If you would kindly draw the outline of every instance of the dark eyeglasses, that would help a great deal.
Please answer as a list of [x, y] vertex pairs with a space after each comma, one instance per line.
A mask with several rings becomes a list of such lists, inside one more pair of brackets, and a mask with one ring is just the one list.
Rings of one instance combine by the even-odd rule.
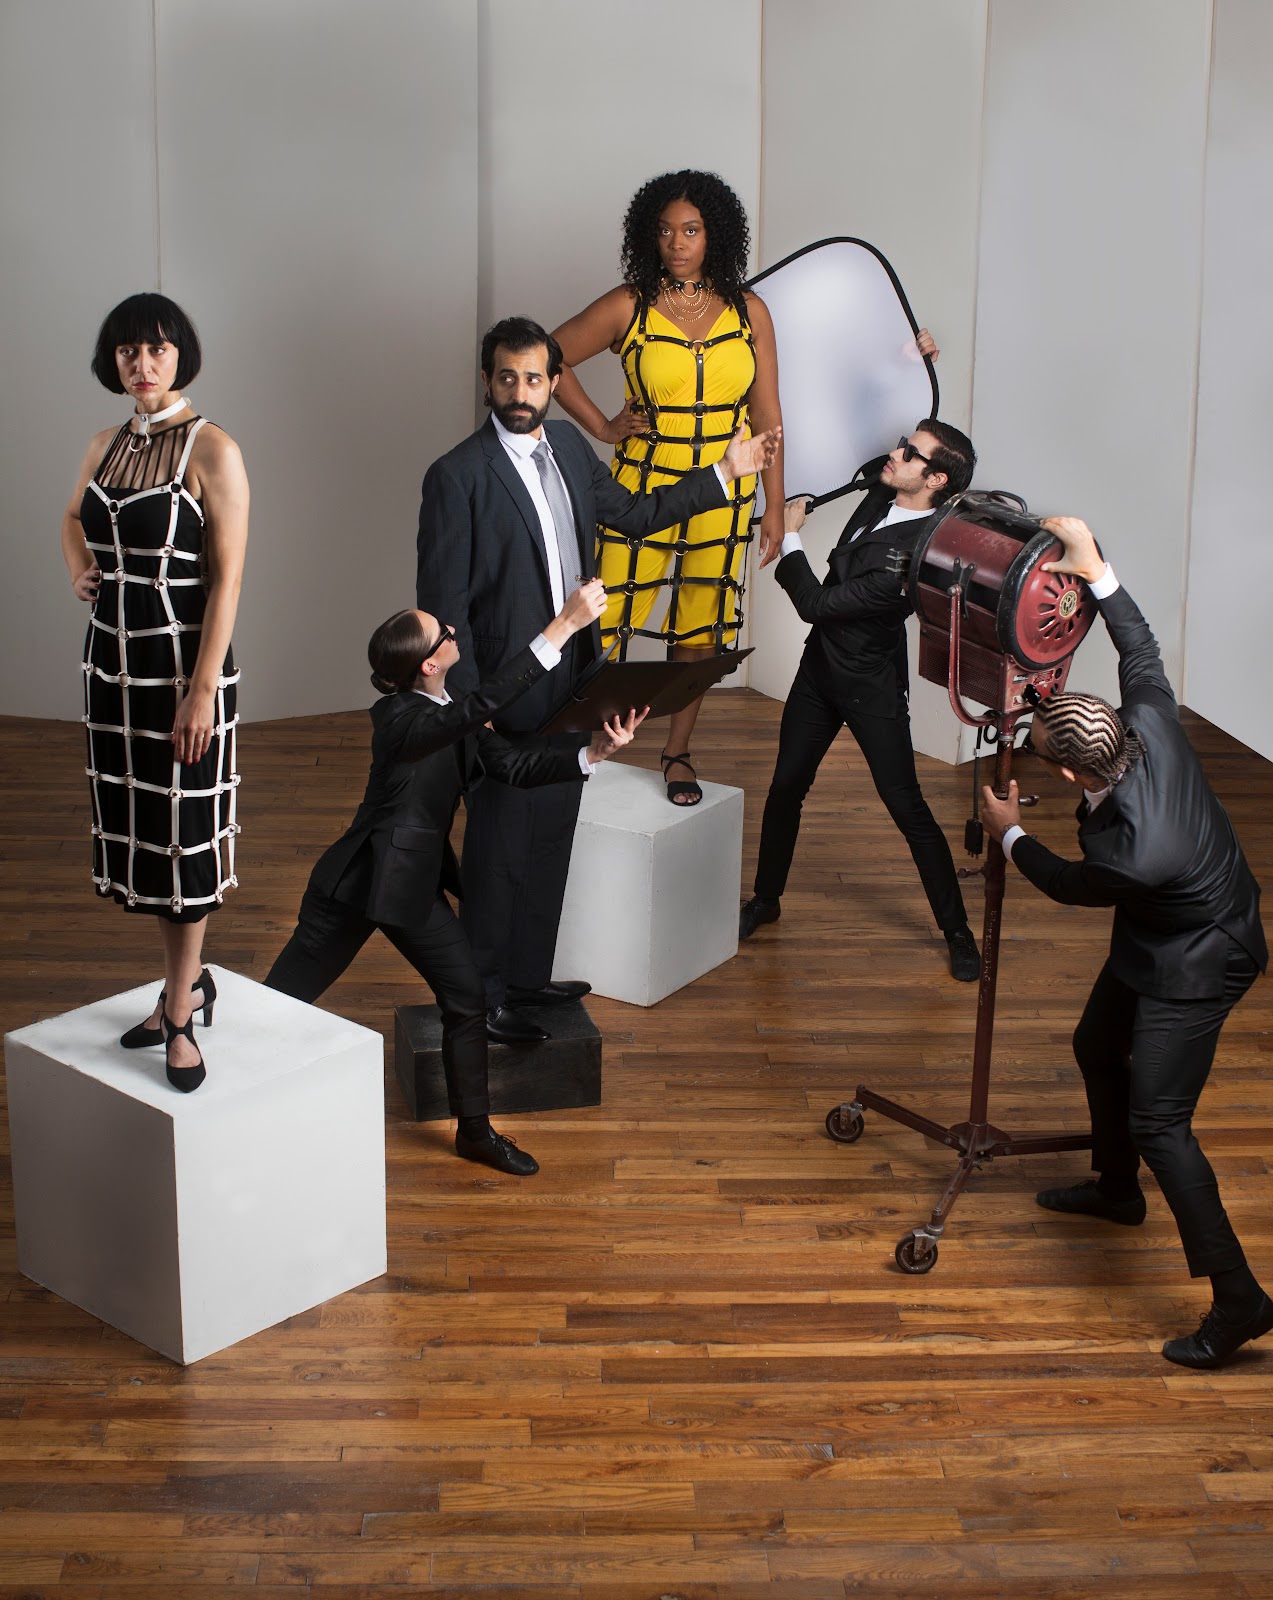
[[918, 459], [927, 465], [931, 463], [931, 458], [923, 454], [911, 443], [907, 437], [903, 436], [898, 442], [896, 448], [901, 451], [903, 462], [908, 463], [914, 459]]
[[440, 623], [441, 631], [438, 638], [421, 659], [421, 662], [429, 660], [445, 642], [456, 640], [456, 630], [449, 625]]

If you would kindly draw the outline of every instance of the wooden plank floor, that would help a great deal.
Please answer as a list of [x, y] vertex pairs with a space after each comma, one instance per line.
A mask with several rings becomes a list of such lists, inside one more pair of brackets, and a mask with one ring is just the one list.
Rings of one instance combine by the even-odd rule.
[[[538, 1600], [839, 1600], [851, 1596], [1273, 1597], [1273, 1342], [1222, 1374], [1190, 1374], [1161, 1361], [1160, 1341], [1193, 1325], [1208, 1296], [1188, 1279], [1165, 1205], [1151, 1187], [1147, 1226], [1129, 1231], [1039, 1211], [1032, 1191], [1082, 1169], [1083, 1159], [1004, 1160], [978, 1175], [958, 1205], [934, 1273], [904, 1278], [891, 1263], [896, 1239], [928, 1213], [951, 1159], [878, 1117], [852, 1148], [827, 1140], [822, 1118], [860, 1079], [953, 1121], [965, 1114], [975, 990], [953, 984], [909, 859], [844, 738], [814, 788], [785, 914], [724, 967], [650, 1011], [601, 1000], [590, 1007], [606, 1037], [603, 1107], [515, 1120], [544, 1171], [524, 1183], [455, 1160], [446, 1124], [413, 1125], [388, 1074], [390, 1276], [183, 1371], [24, 1280], [16, 1270], [6, 1148], [0, 1221], [0, 1597], [154, 1600], [251, 1588], [256, 1595], [532, 1597]], [[156, 975], [153, 927], [91, 897], [80, 728], [10, 719], [0, 724], [4, 818], [0, 1022], [11, 1029]], [[287, 935], [310, 862], [353, 811], [366, 767], [366, 719], [362, 714], [251, 726], [242, 733], [242, 888], [211, 924], [208, 957], [260, 979]], [[1108, 937], [1105, 914], [1051, 907], [1009, 873], [993, 1117], [1007, 1127], [1085, 1121], [1068, 1037]], [[1199, 1124], [1256, 1271], [1273, 1281], [1273, 987], [1260, 984], [1227, 1027]], [[704, 775], [746, 785], [748, 884], [781, 707], [745, 690], [713, 693], [695, 746]], [[1273, 768], [1204, 724], [1190, 724], [1262, 881], [1273, 885]], [[331, 1008], [390, 1035], [393, 1003], [422, 996], [396, 953], [374, 942], [328, 998]], [[926, 790], [957, 845], [970, 774], [921, 761]], [[1022, 764], [1023, 785], [1046, 793], [1034, 826], [1062, 849], [1072, 844], [1071, 803]], [[654, 765], [657, 729], [636, 758]], [[979, 926], [980, 883], [967, 893]]]

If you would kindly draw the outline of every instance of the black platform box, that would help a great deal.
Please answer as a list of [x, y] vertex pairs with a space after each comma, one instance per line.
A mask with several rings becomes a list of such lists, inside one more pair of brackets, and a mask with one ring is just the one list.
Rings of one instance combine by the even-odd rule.
[[[601, 1036], [582, 1005], [519, 1007], [517, 1011], [550, 1032], [550, 1040], [528, 1046], [489, 1044], [489, 1075], [491, 1112], [500, 1114], [595, 1106], [601, 1103], [602, 1066]], [[442, 1028], [438, 1006], [403, 1006], [395, 1009], [395, 1071], [414, 1121], [441, 1120], [449, 1117], [441, 1048]]]

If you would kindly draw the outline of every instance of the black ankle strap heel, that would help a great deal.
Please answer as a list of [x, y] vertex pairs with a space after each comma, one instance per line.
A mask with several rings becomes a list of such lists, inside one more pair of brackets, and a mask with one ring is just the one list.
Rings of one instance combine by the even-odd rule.
[[[164, 1042], [162, 1028], [151, 1028], [144, 1022], [128, 1029], [119, 1041], [124, 1049], [138, 1049], [158, 1046]], [[211, 1026], [214, 1004], [217, 997], [216, 987], [209, 970], [205, 967], [191, 990], [192, 994], [200, 994], [202, 1002], [202, 1021], [204, 1026]], [[158, 1000], [162, 1008], [166, 1001], [166, 989], [162, 989]], [[200, 1003], [196, 1002], [195, 1010], [200, 1009]]]
[[161, 1014], [161, 1026], [164, 1038], [166, 1059], [166, 1074], [170, 1085], [184, 1093], [194, 1092], [206, 1078], [206, 1068], [201, 1055], [198, 1064], [186, 1067], [178, 1067], [172, 1064], [169, 1052], [171, 1044], [177, 1037], [184, 1037], [194, 1046], [194, 1020], [193, 1013], [183, 1026], [175, 1025], [164, 1010]]

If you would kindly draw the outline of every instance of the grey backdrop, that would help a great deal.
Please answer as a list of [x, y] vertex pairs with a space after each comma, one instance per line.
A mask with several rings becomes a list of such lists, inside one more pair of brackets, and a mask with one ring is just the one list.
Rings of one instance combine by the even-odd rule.
[[[474, 425], [476, 338], [493, 316], [524, 310], [552, 325], [616, 282], [619, 223], [630, 192], [650, 173], [685, 163], [717, 169], [738, 189], [754, 221], [756, 267], [826, 234], [858, 234], [884, 250], [941, 345], [942, 415], [973, 432], [991, 478], [1040, 507], [1087, 515], [1149, 613], [1185, 700], [1272, 757], [1273, 720], [1262, 692], [1273, 644], [1262, 617], [1273, 557], [1260, 525], [1270, 349], [1257, 295], [1273, 265], [1273, 232], [1251, 198], [1273, 189], [1273, 124], [1264, 87], [1273, 20], [1263, 0], [826, 0], [700, 0], [691, 50], [656, 50], [650, 41], [683, 38], [681, 0], [362, 0], [217, 0], [7, 0], [0, 12], [0, 199], [5, 217], [0, 436], [5, 583], [0, 712], [77, 717], [84, 610], [71, 597], [58, 551], [57, 524], [87, 437], [127, 409], [91, 382], [86, 365], [99, 317], [122, 294], [157, 285], [187, 304], [205, 335], [208, 363], [192, 398], [243, 445], [253, 485], [252, 534], [237, 638], [247, 718], [299, 715], [366, 704], [364, 642], [372, 624], [411, 596], [417, 487], [425, 464]], [[784, 694], [804, 632], [768, 574], [752, 576], [752, 685]], [[942, 695], [915, 694], [917, 743], [953, 759], [961, 742]], [[620, 400], [617, 362], [602, 356], [583, 375], [607, 411]], [[1090, 645], [1073, 681], [1111, 692], [1109, 651]], [[841, 507], [811, 518], [809, 546], [824, 551], [838, 531]]]

